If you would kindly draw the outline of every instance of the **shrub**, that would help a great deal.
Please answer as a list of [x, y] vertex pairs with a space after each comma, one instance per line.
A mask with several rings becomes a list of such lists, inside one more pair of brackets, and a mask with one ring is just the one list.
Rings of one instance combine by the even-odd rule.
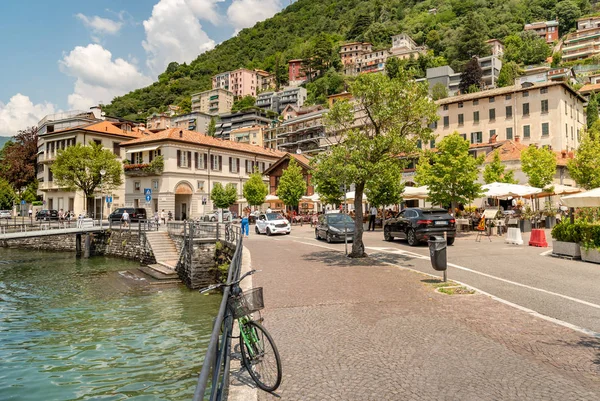
[[555, 240], [564, 242], [581, 243], [586, 249], [595, 248], [600, 249], [600, 225], [596, 224], [591, 224], [579, 221], [572, 224], [566, 220], [555, 226], [552, 231], [552, 236]]

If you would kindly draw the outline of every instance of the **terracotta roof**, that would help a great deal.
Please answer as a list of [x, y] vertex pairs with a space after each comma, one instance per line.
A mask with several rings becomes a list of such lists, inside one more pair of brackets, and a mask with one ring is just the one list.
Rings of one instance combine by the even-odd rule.
[[54, 131], [53, 133], [60, 133], [72, 131], [81, 131], [94, 132], [104, 134], [109, 134], [122, 136], [127, 137], [137, 138], [142, 135], [139, 131], [135, 130], [129, 131], [125, 131], [117, 127], [114, 123], [106, 121], [103, 121], [69, 128], [61, 130]]
[[[520, 143], [512, 140], [507, 140], [497, 149], [499, 153], [500, 159], [502, 161], [511, 161], [520, 160], [521, 152], [529, 146]], [[490, 163], [493, 161], [494, 153], [495, 152], [491, 152], [486, 156], [485, 161], [486, 163]]]
[[586, 84], [580, 88], [578, 92], [581, 94], [586, 93], [586, 94], [591, 92], [600, 91], [600, 84]]
[[288, 153], [288, 154], [296, 159], [299, 163], [303, 164], [307, 167], [310, 167], [310, 160], [305, 156], [300, 154]]
[[280, 159], [275, 162], [267, 169], [262, 173], [265, 175], [270, 175], [272, 171], [276, 169], [280, 164], [292, 157], [297, 160], [301, 167], [307, 170], [311, 170], [310, 164], [310, 160], [306, 156], [293, 153], [285, 153]]
[[263, 155], [277, 158], [282, 156], [286, 153], [278, 151], [264, 148], [259, 146], [219, 139], [196, 132], [177, 128], [172, 128], [132, 140], [120, 143], [120, 145], [125, 147], [148, 143], [172, 140], [173, 141], [188, 143], [243, 152]]

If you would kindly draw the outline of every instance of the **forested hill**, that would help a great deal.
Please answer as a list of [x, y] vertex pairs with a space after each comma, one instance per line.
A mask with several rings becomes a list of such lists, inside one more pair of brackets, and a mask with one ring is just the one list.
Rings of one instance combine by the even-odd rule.
[[[287, 60], [297, 58], [330, 59], [322, 65], [332, 69], [339, 68], [338, 44], [347, 40], [366, 40], [381, 48], [391, 46], [390, 35], [406, 32], [419, 44], [426, 44], [437, 56], [441, 56], [453, 66], [458, 67], [473, 54], [482, 55], [487, 51], [484, 40], [492, 38], [502, 39], [509, 35], [522, 31], [525, 23], [559, 18], [561, 35], [574, 28], [576, 18], [592, 10], [589, 0], [428, 0], [424, 1], [406, 0], [298, 0], [273, 17], [241, 31], [237, 36], [218, 45], [212, 50], [202, 54], [189, 64], [172, 63], [154, 84], [114, 99], [111, 104], [104, 106], [107, 114], [143, 121], [148, 113], [163, 110], [168, 104], [177, 104], [189, 110], [190, 94], [211, 88], [211, 75], [241, 67], [263, 69], [275, 73], [283, 85], [287, 77]], [[341, 87], [338, 82], [324, 86]]]

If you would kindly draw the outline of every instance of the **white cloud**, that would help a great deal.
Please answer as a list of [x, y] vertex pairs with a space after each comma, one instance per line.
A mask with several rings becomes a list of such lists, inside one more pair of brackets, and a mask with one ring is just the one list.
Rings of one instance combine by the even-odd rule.
[[0, 102], [0, 136], [12, 136], [17, 134], [17, 131], [36, 125], [42, 118], [48, 114], [55, 113], [55, 106], [47, 102], [39, 104], [33, 104], [29, 97], [18, 93], [12, 97], [7, 104]]
[[283, 8], [281, 0], [233, 0], [227, 11], [227, 15], [230, 22], [235, 28], [237, 33], [240, 29], [251, 27], [257, 22], [262, 21], [273, 16]]
[[222, 18], [219, 14], [217, 8], [217, 3], [223, 2], [226, 0], [186, 0], [186, 2], [196, 17], [203, 20], [207, 20], [216, 25], [220, 23]]
[[[214, 9], [215, 0], [160, 0], [153, 8], [151, 17], [143, 22], [147, 38], [141, 43], [147, 54], [147, 65], [154, 74], [161, 74], [170, 62], [189, 62], [196, 58], [199, 54], [211, 49], [215, 46], [215, 42], [203, 30], [196, 14], [202, 11], [206, 12]], [[210, 18], [210, 12], [200, 17], [204, 19]]]
[[82, 21], [84, 25], [92, 31], [95, 35], [110, 34], [117, 34], [123, 25], [123, 21], [116, 21], [109, 19], [96, 16], [89, 17], [81, 13], [79, 13], [75, 16]]
[[70, 76], [77, 78], [73, 94], [69, 95], [68, 102], [70, 107], [76, 109], [85, 109], [100, 102], [107, 103], [111, 101], [113, 97], [122, 95], [130, 91], [150, 84], [152, 80], [141, 73], [136, 66], [120, 58], [113, 60], [111, 52], [96, 44], [90, 44], [86, 47], [77, 46], [59, 62], [61, 71]]

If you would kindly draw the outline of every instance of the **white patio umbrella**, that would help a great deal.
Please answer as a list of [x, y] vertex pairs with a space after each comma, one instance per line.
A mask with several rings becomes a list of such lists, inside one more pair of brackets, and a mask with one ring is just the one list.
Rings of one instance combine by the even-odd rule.
[[403, 195], [403, 199], [405, 200], [422, 199], [427, 199], [429, 191], [427, 186], [413, 187], [406, 186], [404, 189]]
[[531, 195], [537, 194], [542, 192], [541, 189], [529, 186], [514, 184], [502, 183], [494, 182], [494, 183], [483, 185], [484, 196], [492, 198], [524, 197]]
[[276, 201], [280, 200], [278, 196], [274, 195], [267, 195], [265, 199], [267, 202], [272, 201]]
[[589, 191], [584, 192], [573, 195], [566, 196], [561, 198], [561, 203], [566, 206], [574, 208], [575, 207], [600, 207], [600, 188], [596, 188]]
[[[584, 191], [580, 188], [573, 187], [557, 184], [552, 184], [553, 190], [551, 191], [542, 191], [541, 193], [535, 194], [535, 198], [549, 197], [555, 195], [566, 195], [578, 193]], [[532, 197], [529, 195], [525, 197]]]
[[320, 197], [319, 194], [316, 193], [310, 196], [303, 196], [302, 199], [303, 200], [315, 202], [319, 202], [320, 201]]
[[[346, 197], [347, 201], [353, 201], [355, 198], [355, 191], [351, 191], [346, 193]], [[367, 200], [367, 198], [365, 194], [363, 193], [362, 199], [366, 202]]]

